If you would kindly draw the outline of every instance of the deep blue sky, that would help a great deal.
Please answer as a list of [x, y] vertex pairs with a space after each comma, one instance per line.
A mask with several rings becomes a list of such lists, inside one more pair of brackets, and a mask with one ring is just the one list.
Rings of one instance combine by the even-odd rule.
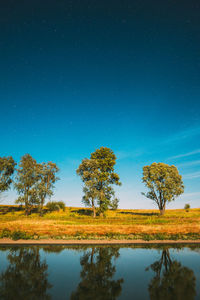
[[[60, 178], [55, 193], [55, 199], [64, 200], [68, 206], [80, 206], [82, 193], [81, 181], [76, 175], [75, 171], [82, 159], [101, 146], [111, 147], [118, 157], [116, 169], [119, 173], [123, 184], [117, 191], [121, 208], [154, 208], [151, 202], [140, 195], [145, 190], [141, 181], [142, 167], [153, 162], [163, 162], [176, 165], [183, 176], [186, 188], [184, 196], [168, 207], [183, 207], [185, 203], [190, 203], [192, 207], [199, 207], [200, 199], [200, 25], [200, 4], [198, 0], [183, 1], [115, 0], [78, 0], [65, 1], [53, 0], [44, 1], [32, 0], [7, 0], [0, 4], [0, 95], [1, 106], [0, 146], [0, 156], [11, 155], [18, 161], [23, 154], [29, 153], [39, 161], [52, 161], [57, 163], [60, 168]], [[12, 202], [16, 195], [12, 192], [7, 195], [6, 200]]]

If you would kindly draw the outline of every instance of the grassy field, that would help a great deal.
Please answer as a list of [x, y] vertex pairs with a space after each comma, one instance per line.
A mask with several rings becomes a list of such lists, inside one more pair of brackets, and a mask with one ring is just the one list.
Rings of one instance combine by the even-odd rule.
[[13, 239], [42, 239], [46, 238], [63, 239], [132, 239], [154, 240], [175, 239], [173, 240], [184, 239], [200, 239], [200, 209], [192, 209], [188, 212], [182, 209], [172, 210], [166, 210], [165, 216], [160, 216], [158, 210], [125, 210], [107, 211], [104, 218], [99, 217], [93, 219], [91, 210], [86, 208], [66, 207], [65, 212], [61, 211], [57, 212], [48, 212], [47, 210], [42, 218], [36, 212], [27, 217], [24, 214], [24, 210], [17, 206], [6, 206], [0, 205], [0, 237], [10, 237]]

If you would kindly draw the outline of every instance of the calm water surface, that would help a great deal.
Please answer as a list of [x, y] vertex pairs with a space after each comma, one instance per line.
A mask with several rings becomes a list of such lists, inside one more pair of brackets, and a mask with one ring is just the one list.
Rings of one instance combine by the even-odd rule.
[[94, 246], [90, 247], [76, 246], [54, 246], [32, 246], [28, 247], [20, 246], [1, 246], [0, 251], [0, 299], [12, 300], [47, 299], [91, 300], [138, 299], [165, 299], [182, 300], [186, 299], [191, 300], [200, 298], [200, 247], [194, 246], [190, 246], [182, 248], [163, 246], [159, 248], [126, 246], [127, 247], [116, 246], [112, 247], [108, 246]]

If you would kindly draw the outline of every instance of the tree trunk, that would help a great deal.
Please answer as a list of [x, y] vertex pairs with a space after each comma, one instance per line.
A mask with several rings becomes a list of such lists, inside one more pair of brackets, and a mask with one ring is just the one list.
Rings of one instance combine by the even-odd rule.
[[31, 210], [29, 205], [25, 204], [25, 214], [26, 216], [30, 215], [30, 212]]
[[29, 214], [29, 208], [28, 199], [28, 195], [26, 195], [25, 204], [25, 215], [28, 216]]
[[94, 205], [92, 206], [93, 212], [93, 218], [96, 218], [96, 209]]
[[25, 202], [24, 200], [25, 204], [25, 215], [28, 216], [29, 214], [29, 209], [28, 205], [29, 207], [28, 202], [28, 191], [26, 187], [25, 190]]
[[43, 215], [43, 209], [42, 205], [40, 206], [39, 207], [39, 216], [42, 217]]
[[160, 209], [160, 214], [161, 216], [165, 214], [165, 205], [164, 207]]
[[41, 203], [39, 205], [39, 214], [42, 218], [43, 214], [43, 211], [44, 199], [41, 199]]
[[25, 215], [28, 216], [29, 214], [28, 208], [25, 206]]

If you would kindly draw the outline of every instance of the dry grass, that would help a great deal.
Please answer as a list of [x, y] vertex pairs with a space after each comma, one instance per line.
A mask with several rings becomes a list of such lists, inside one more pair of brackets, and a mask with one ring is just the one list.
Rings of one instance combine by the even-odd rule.
[[66, 212], [46, 212], [44, 216], [40, 217], [35, 213], [28, 217], [25, 216], [23, 210], [19, 210], [18, 206], [0, 206], [0, 231], [7, 229], [12, 232], [20, 230], [31, 235], [46, 236], [51, 237], [60, 236], [80, 236], [89, 235], [103, 236], [111, 234], [126, 235], [148, 235], [163, 234], [167, 235], [188, 234], [200, 234], [200, 209], [192, 209], [188, 212], [182, 209], [176, 210], [167, 210], [165, 215], [161, 217], [157, 210], [125, 210], [107, 211], [105, 218], [98, 217], [95, 219], [92, 218], [92, 212], [90, 209], [78, 208], [66, 208]]

